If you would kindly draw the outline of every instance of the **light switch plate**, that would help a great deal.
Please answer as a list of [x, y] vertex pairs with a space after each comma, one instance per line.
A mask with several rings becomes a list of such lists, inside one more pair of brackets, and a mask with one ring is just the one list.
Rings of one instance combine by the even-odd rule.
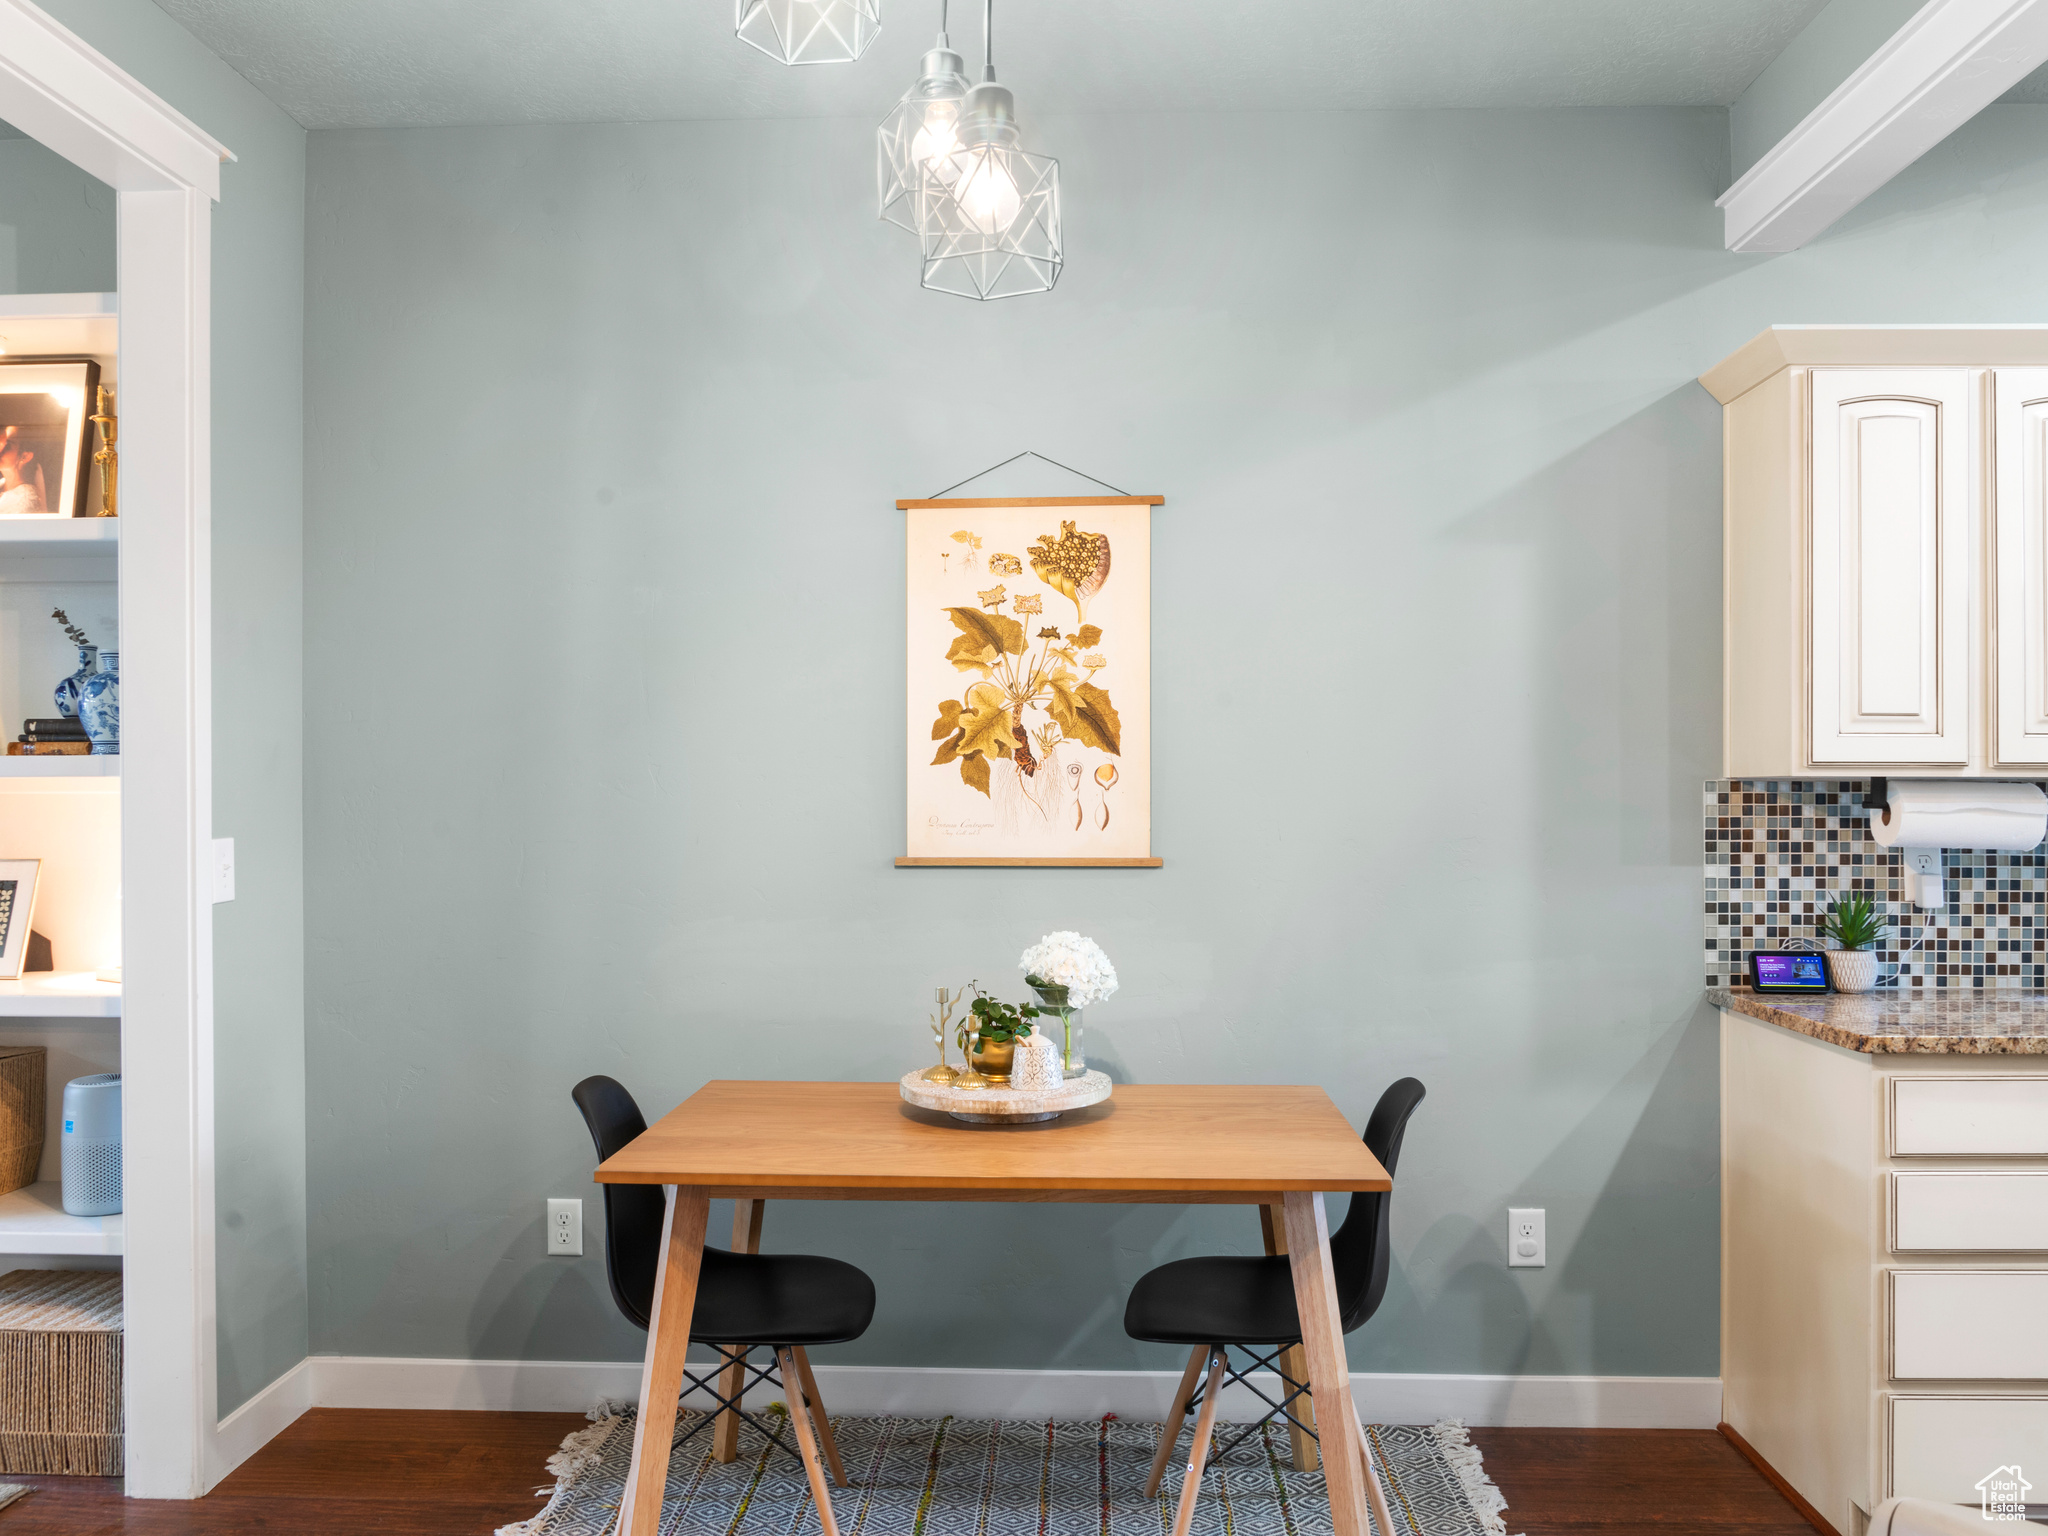
[[1541, 1208], [1509, 1208], [1508, 1216], [1509, 1267], [1546, 1267], [1545, 1211]]
[[583, 1252], [582, 1199], [552, 1199], [547, 1200], [547, 1252], [551, 1255], [580, 1256]]
[[235, 852], [233, 838], [216, 838], [211, 841], [212, 861], [212, 902], [216, 904], [235, 900]]

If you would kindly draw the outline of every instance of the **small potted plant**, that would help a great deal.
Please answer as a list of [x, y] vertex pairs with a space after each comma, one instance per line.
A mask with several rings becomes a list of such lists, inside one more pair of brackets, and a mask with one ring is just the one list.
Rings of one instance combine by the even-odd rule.
[[1851, 894], [1834, 901], [1820, 923], [1822, 937], [1834, 940], [1842, 947], [1825, 952], [1834, 990], [1844, 993], [1862, 993], [1874, 990], [1877, 977], [1877, 958], [1874, 948], [1888, 927], [1888, 920], [1877, 913], [1867, 895]]
[[1030, 1004], [1019, 1009], [976, 990], [976, 997], [969, 1010], [967, 1050], [970, 1069], [993, 1082], [1007, 1083], [1010, 1076], [1017, 1040], [1031, 1033], [1040, 1010]]

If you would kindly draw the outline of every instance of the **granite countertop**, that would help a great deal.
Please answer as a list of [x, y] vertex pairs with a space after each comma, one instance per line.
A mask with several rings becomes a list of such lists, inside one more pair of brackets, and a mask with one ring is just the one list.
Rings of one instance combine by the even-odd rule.
[[1706, 996], [1712, 1004], [1855, 1051], [1874, 1054], [2048, 1054], [2048, 993], [1974, 990], [1902, 993], [1890, 990], [1861, 994], [1830, 994], [1810, 999], [1784, 995], [1758, 995], [1745, 988], [1709, 988]]

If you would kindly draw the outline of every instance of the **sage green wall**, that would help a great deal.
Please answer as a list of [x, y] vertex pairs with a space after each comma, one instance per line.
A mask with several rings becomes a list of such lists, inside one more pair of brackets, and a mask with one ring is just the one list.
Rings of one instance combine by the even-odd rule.
[[[1995, 107], [1799, 254], [1730, 256], [1711, 200], [1727, 181], [1727, 115], [1718, 110], [1097, 117], [1033, 123], [1031, 142], [1063, 157], [1071, 265], [1055, 294], [982, 306], [919, 291], [909, 239], [872, 219], [870, 124], [815, 121], [315, 132], [308, 153], [307, 723], [309, 1208], [314, 1350], [373, 1355], [632, 1359], [642, 1339], [612, 1312], [595, 1235], [581, 1262], [543, 1257], [543, 1198], [595, 1193], [569, 1086], [608, 1071], [659, 1114], [713, 1076], [888, 1079], [924, 1059], [929, 989], [971, 977], [1013, 987], [1019, 949], [1057, 926], [1101, 940], [1125, 983], [1089, 1020], [1095, 1052], [1124, 1081], [1321, 1082], [1357, 1124], [1392, 1077], [1426, 1081], [1395, 1200], [1396, 1267], [1384, 1313], [1351, 1343], [1360, 1370], [1712, 1375], [1718, 1370], [1716, 1035], [1700, 999], [1700, 787], [1718, 772], [1720, 414], [1694, 376], [1771, 322], [2040, 320], [2048, 292], [2048, 114]], [[1154, 517], [1155, 872], [894, 870], [903, 837], [902, 495], [926, 495], [1027, 447], [1167, 503]], [[813, 1204], [772, 1211], [769, 1244], [843, 1254], [877, 1278], [878, 1318], [839, 1362], [1161, 1369], [1178, 1363], [1121, 1335], [1124, 1287], [1150, 1263], [1258, 1242], [1244, 1211]], [[1508, 1205], [1549, 1208], [1550, 1267], [1505, 1268]], [[1009, 490], [1074, 489], [1052, 471]]]
[[0, 293], [41, 293], [110, 292], [115, 286], [115, 197], [111, 188], [46, 147], [0, 123]]
[[305, 135], [300, 127], [147, 0], [38, 0], [52, 15], [234, 151], [212, 224], [214, 831], [237, 840], [237, 901], [214, 907], [217, 1280], [220, 1409], [226, 1414], [306, 1354], [304, 968], [302, 801], [302, 411]]

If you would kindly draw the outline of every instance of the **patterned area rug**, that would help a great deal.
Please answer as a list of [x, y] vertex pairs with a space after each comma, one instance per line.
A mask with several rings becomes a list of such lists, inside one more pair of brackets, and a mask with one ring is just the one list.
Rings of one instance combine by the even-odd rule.
[[[1144, 1499], [1142, 1486], [1157, 1444], [1159, 1425], [1118, 1420], [1068, 1422], [842, 1417], [833, 1422], [852, 1488], [834, 1490], [834, 1509], [844, 1536], [1168, 1536], [1192, 1430], [1187, 1430], [1157, 1500]], [[672, 1459], [664, 1503], [662, 1536], [800, 1536], [820, 1530], [801, 1465], [744, 1425], [739, 1458], [725, 1465], [710, 1459], [707, 1430]], [[1447, 1422], [1433, 1426], [1373, 1426], [1370, 1430], [1400, 1536], [1504, 1536], [1504, 1502], [1459, 1423]], [[1322, 1475], [1291, 1470], [1285, 1434], [1270, 1425], [1209, 1470], [1194, 1522], [1196, 1536], [1324, 1536], [1333, 1528]], [[502, 1528], [497, 1536], [606, 1536], [616, 1516], [631, 1450], [633, 1410], [606, 1404], [592, 1413], [593, 1426], [570, 1437], [547, 1465], [557, 1479], [545, 1508], [531, 1520]], [[701, 1414], [679, 1415], [678, 1435], [695, 1426]]]

